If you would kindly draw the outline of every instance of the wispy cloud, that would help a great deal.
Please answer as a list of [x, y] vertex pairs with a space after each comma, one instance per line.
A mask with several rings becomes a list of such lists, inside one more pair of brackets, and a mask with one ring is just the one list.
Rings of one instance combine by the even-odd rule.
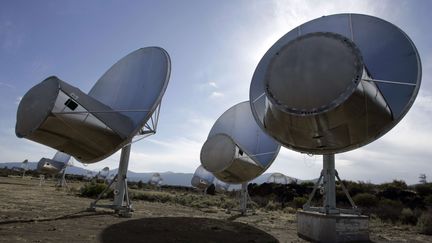
[[217, 91], [213, 91], [210, 95], [209, 98], [211, 99], [215, 99], [224, 97], [224, 94], [222, 93]]
[[224, 96], [223, 92], [221, 90], [222, 88], [214, 81], [210, 81], [208, 82], [199, 84], [197, 89], [208, 94], [208, 97], [211, 99], [215, 99], [220, 98]]
[[0, 81], [0, 86], [1, 86], [13, 89], [16, 87], [12, 85], [7, 83], [1, 82]]
[[211, 82], [208, 83], [209, 86], [216, 88], [218, 88], [217, 84], [216, 83], [211, 81]]

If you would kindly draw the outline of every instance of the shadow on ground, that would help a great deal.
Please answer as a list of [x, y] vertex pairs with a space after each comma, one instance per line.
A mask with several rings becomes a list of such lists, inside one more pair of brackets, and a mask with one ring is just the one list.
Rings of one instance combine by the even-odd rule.
[[99, 236], [100, 241], [104, 243], [119, 242], [278, 242], [278, 240], [271, 235], [259, 229], [243, 223], [207, 218], [179, 217], [159, 217], [155, 218], [145, 218], [125, 221], [120, 223], [109, 226]]

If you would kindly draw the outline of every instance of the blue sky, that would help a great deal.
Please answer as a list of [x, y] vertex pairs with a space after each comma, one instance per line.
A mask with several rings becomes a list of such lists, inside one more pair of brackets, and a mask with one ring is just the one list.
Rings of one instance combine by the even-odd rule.
[[[18, 101], [27, 90], [50, 75], [54, 75], [86, 92], [105, 71], [120, 58], [138, 48], [148, 46], [161, 46], [169, 52], [172, 62], [171, 79], [163, 100], [157, 135], [133, 144], [129, 169], [136, 171], [160, 171], [193, 172], [198, 165], [200, 150], [214, 121], [226, 110], [233, 105], [248, 99], [250, 79], [261, 57], [274, 42], [287, 32], [306, 21], [325, 15], [348, 12], [368, 14], [382, 18], [395, 24], [405, 31], [415, 43], [421, 55], [423, 70], [422, 87], [416, 102], [403, 121], [381, 139], [360, 149], [338, 155], [336, 165], [342, 178], [378, 182], [403, 179], [410, 183], [416, 182], [419, 174], [424, 172], [432, 181], [432, 122], [432, 66], [431, 1], [251, 1], [14, 1], [1, 1], [0, 14], [0, 162], [29, 160], [37, 161], [42, 157], [52, 157], [55, 150], [24, 139], [16, 139], [14, 131]], [[277, 172], [304, 179], [317, 177], [321, 169], [321, 158], [317, 156], [311, 157], [282, 148], [280, 154], [268, 171]], [[107, 166], [115, 169], [119, 157], [118, 153], [103, 161], [86, 167], [97, 170]]]

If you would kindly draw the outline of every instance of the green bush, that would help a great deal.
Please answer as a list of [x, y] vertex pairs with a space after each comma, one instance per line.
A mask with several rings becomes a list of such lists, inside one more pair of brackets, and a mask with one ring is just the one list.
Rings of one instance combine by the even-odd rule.
[[137, 185], [139, 189], [142, 189], [144, 186], [144, 184], [142, 180], [138, 181]]
[[393, 182], [389, 183], [384, 183], [378, 186], [380, 187], [384, 190], [388, 188], [394, 188], [399, 190], [403, 190], [408, 189], [407, 183], [402, 180], [393, 180]]
[[285, 207], [283, 210], [285, 213], [294, 214], [298, 211], [297, 210], [291, 207]]
[[281, 209], [281, 205], [273, 201], [269, 201], [267, 205], [266, 204], [265, 209], [269, 211], [273, 211], [276, 210]]
[[401, 212], [400, 219], [403, 224], [407, 224], [416, 225], [417, 221], [417, 218], [414, 213], [410, 208], [404, 208]]
[[231, 200], [229, 201], [223, 201], [220, 205], [221, 208], [227, 209], [231, 209], [236, 207], [237, 205], [238, 207], [238, 203], [235, 202]]
[[258, 196], [255, 196], [251, 197], [251, 200], [255, 202], [260, 207], [265, 207], [269, 202], [270, 201], [268, 197]]
[[213, 196], [192, 194], [188, 193], [174, 193], [150, 191], [136, 191], [130, 194], [132, 200], [142, 200], [152, 202], [168, 203], [172, 203], [181, 205], [186, 206], [198, 208], [216, 207], [225, 208], [232, 208], [238, 205], [236, 201], [226, 197], [226, 196], [217, 195]]
[[350, 195], [353, 197], [354, 196], [361, 193], [367, 193], [372, 194], [374, 191], [376, 187], [376, 186], [368, 182], [363, 182], [361, 181], [357, 182], [347, 181], [343, 181], [344, 184], [348, 190]]
[[430, 209], [429, 211], [423, 212], [421, 216], [419, 218], [417, 222], [417, 226], [420, 233], [430, 235], [432, 235], [432, 212]]
[[382, 220], [386, 221], [390, 221], [393, 223], [397, 222], [399, 219], [399, 217], [403, 208], [403, 204], [399, 201], [392, 200], [388, 199], [383, 199], [379, 201], [378, 206], [376, 209], [376, 215]]
[[309, 187], [313, 188], [315, 183], [310, 181], [305, 181], [301, 183], [300, 186], [305, 187]]
[[368, 208], [375, 207], [378, 203], [378, 199], [375, 195], [367, 193], [359, 193], [353, 197], [353, 200], [357, 206]]
[[426, 196], [424, 200], [425, 205], [429, 207], [432, 207], [432, 195], [428, 195], [430, 196]]
[[426, 183], [424, 184], [419, 184], [415, 186], [415, 189], [420, 196], [425, 197], [431, 195], [432, 197], [432, 183]]
[[377, 195], [381, 198], [386, 198], [392, 200], [398, 201], [405, 200], [405, 196], [404, 190], [405, 192], [408, 188], [405, 182], [404, 181], [394, 180], [393, 182], [389, 183], [385, 183], [378, 186], [381, 190]]
[[174, 202], [174, 196], [167, 193], [161, 192], [136, 192], [132, 194], [131, 195], [131, 199], [142, 200], [152, 202], [159, 202], [163, 203], [168, 202]]
[[305, 203], [306, 203], [308, 199], [304, 197], [296, 197], [293, 199], [293, 203], [296, 208], [302, 208]]
[[[107, 188], [107, 185], [104, 183], [99, 183], [91, 182], [93, 183], [85, 184], [80, 190], [80, 194], [81, 196], [95, 198]], [[110, 188], [106, 194], [105, 194], [103, 198], [104, 198], [108, 197], [112, 195], [112, 191]]]

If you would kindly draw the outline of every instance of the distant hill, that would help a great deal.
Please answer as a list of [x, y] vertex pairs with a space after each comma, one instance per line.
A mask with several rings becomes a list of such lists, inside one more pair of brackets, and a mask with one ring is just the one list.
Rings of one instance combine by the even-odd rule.
[[[0, 163], [0, 168], [4, 168], [6, 167], [10, 169], [14, 167], [18, 167], [21, 168], [22, 162], [8, 162], [4, 163]], [[35, 170], [37, 166], [37, 162], [28, 162], [28, 169], [31, 170]]]
[[[190, 183], [193, 175], [193, 173], [187, 173], [165, 172], [158, 172], [163, 179], [163, 184], [168, 185], [184, 186], [191, 187]], [[152, 176], [156, 172], [138, 172], [128, 171], [127, 176], [129, 181], [139, 181], [148, 182]], [[76, 167], [74, 166], [67, 169], [67, 174], [82, 175], [86, 175], [89, 170], [81, 167]], [[254, 180], [250, 182], [252, 183], [261, 184], [266, 182], [268, 177], [273, 173], [265, 173]], [[21, 162], [9, 162], [5, 163], [0, 163], [0, 168], [9, 167], [7, 168], [17, 167], [21, 167]], [[31, 170], [35, 170], [37, 166], [37, 162], [29, 162], [27, 167]], [[298, 184], [305, 181], [310, 181], [314, 182], [318, 179], [308, 180], [302, 180], [291, 177], [288, 177], [292, 180], [297, 180]], [[110, 174], [116, 174], [118, 169], [110, 170]]]
[[[87, 171], [89, 171], [84, 168], [78, 167], [69, 167], [67, 170], [67, 174], [84, 175], [86, 175]], [[4, 167], [10, 168], [17, 167], [21, 167], [22, 162], [7, 162], [5, 163], [0, 163], [0, 168], [6, 168]], [[36, 170], [38, 162], [28, 162], [28, 169], [31, 170]]]

